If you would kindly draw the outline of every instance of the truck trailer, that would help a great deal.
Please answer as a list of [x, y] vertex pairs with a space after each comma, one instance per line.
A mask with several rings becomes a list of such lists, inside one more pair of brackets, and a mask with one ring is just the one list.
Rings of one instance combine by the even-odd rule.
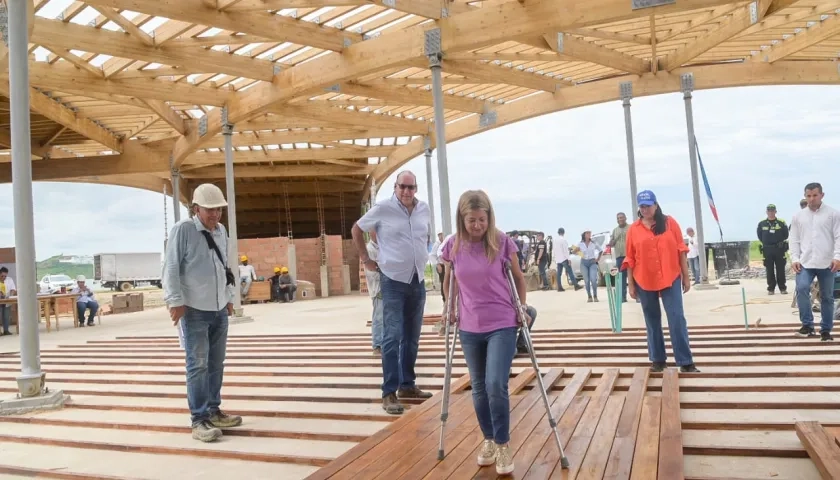
[[100, 281], [103, 287], [121, 291], [127, 291], [142, 283], [148, 283], [162, 289], [162, 274], [161, 253], [103, 253], [94, 255], [94, 274], [95, 280]]

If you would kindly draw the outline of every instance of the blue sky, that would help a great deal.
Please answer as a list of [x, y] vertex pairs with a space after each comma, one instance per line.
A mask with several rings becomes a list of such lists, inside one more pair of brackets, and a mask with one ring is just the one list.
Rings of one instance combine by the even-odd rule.
[[[586, 227], [599, 232], [613, 228], [615, 212], [631, 210], [622, 105], [618, 101], [544, 116], [477, 135], [448, 145], [451, 199], [453, 207], [462, 191], [479, 187], [487, 191], [495, 205], [500, 229], [539, 229], [552, 234], [562, 225], [573, 239]], [[750, 240], [768, 202], [777, 204], [781, 218], [789, 219], [798, 207], [804, 185], [814, 180], [823, 183], [828, 203], [840, 208], [840, 87], [761, 87], [699, 91], [694, 94], [695, 126], [726, 240]], [[113, 186], [61, 183], [35, 183], [34, 190], [37, 259], [59, 254], [92, 254], [102, 252], [161, 251], [164, 238], [164, 201], [162, 193]], [[694, 224], [684, 107], [681, 93], [635, 99], [632, 105], [639, 189], [653, 189], [666, 213], [673, 215], [684, 228]], [[11, 184], [0, 185], [0, 246], [14, 246]], [[425, 161], [422, 156], [404, 166], [418, 173], [419, 197], [426, 199]], [[707, 241], [715, 241], [719, 236], [701, 188], [703, 213]], [[389, 196], [395, 177], [384, 182], [378, 199]], [[170, 228], [172, 223], [171, 199], [166, 200]], [[437, 175], [436, 157], [433, 157], [433, 174]]]

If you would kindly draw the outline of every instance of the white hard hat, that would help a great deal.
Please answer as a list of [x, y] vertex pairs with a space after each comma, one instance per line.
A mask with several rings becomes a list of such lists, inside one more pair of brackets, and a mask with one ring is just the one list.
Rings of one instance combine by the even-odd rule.
[[86, 281], [86, 277], [83, 275], [79, 275], [76, 277], [76, 281], [79, 282], [84, 282]]
[[194, 191], [192, 203], [205, 208], [215, 208], [224, 207], [228, 205], [220, 188], [213, 184], [209, 183], [205, 183], [198, 186]]

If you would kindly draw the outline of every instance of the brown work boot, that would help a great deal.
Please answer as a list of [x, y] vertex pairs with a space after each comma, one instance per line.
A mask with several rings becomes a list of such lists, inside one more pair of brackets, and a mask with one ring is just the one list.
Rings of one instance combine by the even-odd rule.
[[397, 398], [396, 394], [392, 393], [384, 397], [382, 405], [387, 414], [398, 415], [403, 414], [404, 408], [399, 402]]
[[431, 397], [433, 393], [425, 392], [414, 386], [409, 388], [400, 388], [396, 394], [401, 398], [415, 398], [426, 399]]
[[240, 426], [242, 423], [242, 417], [234, 415], [228, 415], [220, 410], [212, 415], [209, 420], [212, 425], [218, 428], [228, 428]]

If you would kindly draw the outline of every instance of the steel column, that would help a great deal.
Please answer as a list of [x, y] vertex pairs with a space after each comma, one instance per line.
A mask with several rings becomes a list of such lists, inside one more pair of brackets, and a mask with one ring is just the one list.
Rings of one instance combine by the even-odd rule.
[[622, 82], [620, 85], [620, 94], [623, 104], [625, 124], [628, 165], [630, 185], [631, 203], [631, 208], [629, 213], [631, 223], [636, 216], [638, 208], [636, 196], [637, 196], [637, 183], [634, 144], [631, 113], [632, 86], [632, 82]]
[[434, 121], [438, 166], [438, 171], [441, 193], [442, 228], [445, 235], [450, 235], [452, 231], [452, 221], [447, 158], [445, 128], [444, 107], [442, 86], [441, 63], [443, 54], [441, 48], [441, 33], [439, 28], [426, 31], [425, 52], [428, 57], [432, 76], [432, 88], [434, 111]]
[[173, 207], [173, 211], [174, 223], [178, 223], [180, 220], [180, 172], [173, 169], [171, 172], [172, 193]]
[[427, 186], [428, 194], [428, 202], [430, 210], [430, 234], [434, 243], [434, 239], [437, 234], [435, 214], [434, 189], [434, 182], [432, 174], [432, 163], [431, 159], [432, 155], [431, 141], [428, 135], [424, 137], [424, 152], [426, 163]]
[[227, 107], [224, 107], [222, 117], [222, 133], [224, 138], [225, 160], [225, 170], [228, 223], [228, 264], [237, 279], [236, 285], [234, 287], [234, 310], [236, 316], [241, 316], [241, 294], [238, 271], [238, 244], [236, 212], [233, 159], [233, 149], [232, 142], [233, 124], [227, 123]]
[[24, 398], [40, 396], [44, 393], [44, 374], [41, 369], [39, 334], [39, 307], [36, 296], [36, 285], [32, 180], [31, 155], [28, 38], [28, 24], [27, 3], [32, 0], [7, 0], [8, 30], [10, 105], [11, 115], [12, 173], [16, 261], [18, 318], [20, 335], [21, 375], [17, 378], [20, 396]]
[[699, 173], [693, 116], [692, 101], [692, 92], [694, 88], [694, 81], [693, 74], [688, 73], [681, 75], [681, 88], [684, 95], [688, 141], [689, 149], [692, 187], [695, 219], [695, 230], [697, 235], [698, 247], [700, 254], [700, 265], [701, 281], [704, 285], [708, 283], [708, 274], [706, 262], [706, 255], [700, 193], [699, 177]]

